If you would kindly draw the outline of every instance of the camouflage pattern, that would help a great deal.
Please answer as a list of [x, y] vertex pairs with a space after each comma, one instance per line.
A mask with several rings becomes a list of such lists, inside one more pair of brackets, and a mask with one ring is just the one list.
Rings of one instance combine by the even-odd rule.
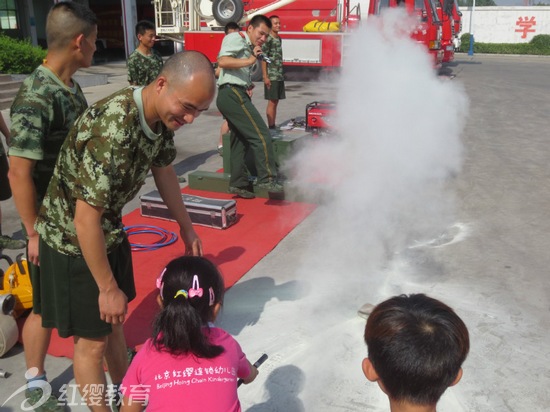
[[69, 88], [53, 73], [47, 67], [39, 66], [31, 75], [24, 80], [12, 104], [10, 113], [11, 123], [11, 136], [8, 155], [37, 160], [33, 172], [33, 179], [37, 192], [37, 201], [41, 202], [45, 194], [54, 169], [55, 163], [62, 144], [74, 123], [87, 107], [86, 99], [79, 85], [73, 80], [74, 87]]
[[283, 69], [283, 64], [282, 41], [280, 37], [275, 38], [269, 34], [266, 41], [262, 47], [263, 53], [270, 58], [272, 62], [267, 65], [267, 72], [269, 80], [284, 80]]
[[175, 158], [176, 152], [173, 139], [174, 133], [159, 122], [157, 135], [139, 119], [144, 118], [141, 97], [142, 88], [128, 87], [94, 104], [78, 119], [62, 147], [48, 191], [41, 207], [35, 228], [42, 238], [48, 245], [61, 253], [71, 256], [82, 256], [73, 222], [75, 213], [76, 199], [80, 199], [91, 205], [103, 208], [102, 224], [108, 253], [121, 243], [124, 237], [122, 218], [122, 210], [126, 203], [133, 199], [141, 188], [152, 166], [161, 167], [170, 165]]
[[155, 50], [151, 48], [151, 53], [148, 57], [144, 55], [136, 49], [129, 57], [127, 65], [128, 65], [128, 80], [131, 85], [144, 86], [154, 81], [161, 71], [163, 64], [162, 56]]

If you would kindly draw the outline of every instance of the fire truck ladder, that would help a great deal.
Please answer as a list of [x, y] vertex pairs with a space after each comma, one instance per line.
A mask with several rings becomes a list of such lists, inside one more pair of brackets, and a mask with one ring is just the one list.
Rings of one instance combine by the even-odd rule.
[[179, 42], [183, 42], [183, 35], [185, 31], [201, 30], [201, 22], [206, 23], [207, 28], [220, 30], [230, 21], [242, 24], [258, 14], [264, 14], [282, 7], [295, 1], [296, 0], [276, 0], [261, 8], [249, 10], [244, 13], [244, 5], [242, 0], [154, 0], [155, 18], [156, 32], [161, 36]]

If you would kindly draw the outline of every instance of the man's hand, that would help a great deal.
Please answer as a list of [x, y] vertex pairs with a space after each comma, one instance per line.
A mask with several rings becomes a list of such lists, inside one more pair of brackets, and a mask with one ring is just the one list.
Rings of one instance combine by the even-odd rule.
[[193, 256], [202, 256], [203, 254], [202, 243], [200, 239], [197, 235], [192, 226], [187, 232], [182, 228], [180, 232], [181, 237], [185, 245], [185, 254]]
[[31, 263], [37, 266], [39, 266], [39, 252], [38, 254], [39, 248], [39, 236], [36, 232], [32, 235], [28, 236], [28, 245], [27, 260]]
[[271, 83], [270, 79], [266, 77], [265, 79], [264, 77], [264, 83], [268, 90], [269, 88], [270, 90], [271, 84]]
[[127, 311], [127, 297], [123, 291], [119, 289], [113, 277], [113, 279], [109, 287], [105, 289], [100, 289], [98, 301], [100, 314], [101, 319], [108, 323], [115, 324], [121, 324], [124, 322]]

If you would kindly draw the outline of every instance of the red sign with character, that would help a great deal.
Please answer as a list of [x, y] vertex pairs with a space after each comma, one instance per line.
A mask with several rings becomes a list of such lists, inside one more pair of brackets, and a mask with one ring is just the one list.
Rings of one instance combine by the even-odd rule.
[[514, 31], [522, 33], [521, 39], [522, 37], [523, 39], [527, 37], [527, 33], [534, 33], [536, 30], [532, 27], [536, 25], [536, 21], [534, 16], [533, 16], [529, 18], [527, 16], [525, 17], [519, 17], [515, 25], [519, 27]]

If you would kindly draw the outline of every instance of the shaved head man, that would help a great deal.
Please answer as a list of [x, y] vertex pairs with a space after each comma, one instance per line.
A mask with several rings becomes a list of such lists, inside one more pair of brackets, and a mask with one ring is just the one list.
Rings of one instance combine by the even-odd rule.
[[179, 226], [187, 255], [202, 255], [202, 244], [195, 231], [181, 198], [180, 187], [172, 163], [175, 158], [174, 131], [190, 123], [212, 103], [216, 90], [214, 71], [208, 59], [200, 52], [188, 51], [173, 56], [167, 61], [158, 77], [146, 87], [128, 87], [90, 106], [74, 125], [63, 145], [36, 224], [36, 229], [40, 236], [40, 259], [43, 276], [41, 281], [43, 326], [58, 329], [59, 336], [74, 338], [74, 376], [84, 398], [88, 397], [90, 384], [100, 389], [102, 401], [86, 399], [92, 411], [110, 411], [106, 397], [106, 382], [102, 360], [105, 355], [112, 382], [119, 385], [127, 369], [126, 345], [122, 327], [126, 317], [128, 304], [135, 296], [130, 246], [122, 222], [122, 209], [138, 193], [151, 171], [161, 196]]

